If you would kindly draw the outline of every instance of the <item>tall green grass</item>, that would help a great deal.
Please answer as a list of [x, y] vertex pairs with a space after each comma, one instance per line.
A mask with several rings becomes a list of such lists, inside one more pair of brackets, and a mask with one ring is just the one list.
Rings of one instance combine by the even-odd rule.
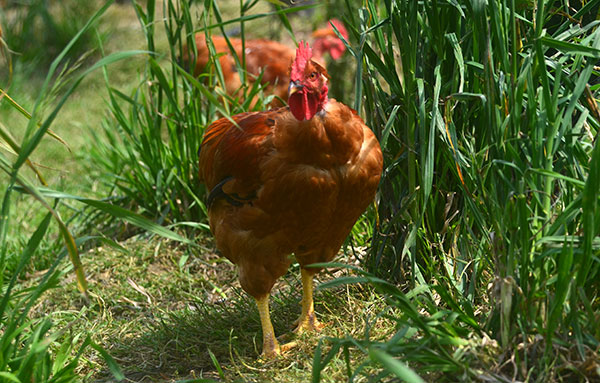
[[[5, 40], [10, 41], [10, 48], [16, 55], [15, 62], [29, 74], [34, 73], [36, 68], [48, 68], [54, 59], [72, 40], [84, 26], [86, 21], [93, 15], [99, 3], [95, 1], [73, 1], [49, 2], [45, 0], [33, 0], [29, 1], [5, 0], [0, 10], [0, 22]], [[68, 54], [69, 58], [77, 58], [95, 46], [95, 35], [93, 31], [88, 29], [69, 50]]]
[[[75, 371], [82, 350], [92, 345], [99, 348], [88, 338], [77, 351], [71, 339], [63, 339], [57, 342], [63, 335], [60, 331], [51, 332], [52, 323], [50, 319], [30, 320], [29, 313], [34, 304], [39, 300], [43, 292], [56, 285], [64, 272], [58, 266], [63, 258], [68, 254], [73, 264], [79, 287], [82, 292], [86, 292], [86, 282], [77, 248], [76, 241], [56, 209], [56, 202], [50, 202], [43, 195], [40, 189], [21, 172], [23, 165], [27, 164], [35, 171], [41, 183], [46, 184], [38, 170], [29, 160], [31, 154], [39, 144], [42, 137], [46, 134], [51, 123], [69, 95], [81, 80], [76, 81], [50, 114], [40, 122], [41, 104], [47, 94], [48, 88], [56, 68], [70, 48], [81, 34], [106, 10], [105, 6], [90, 19], [83, 29], [56, 59], [51, 67], [32, 114], [28, 113], [2, 90], [3, 100], [27, 115], [29, 120], [24, 140], [19, 144], [12, 136], [9, 129], [2, 124], [0, 131], [2, 139], [17, 156], [9, 157], [0, 153], [0, 168], [6, 176], [0, 223], [0, 283], [2, 287], [2, 298], [0, 302], [1, 331], [0, 344], [0, 374], [3, 380], [19, 382], [24, 381], [49, 381], [53, 379], [63, 381], [73, 381], [77, 379]], [[15, 191], [22, 191], [38, 201], [42, 207], [48, 211], [19, 254], [8, 253], [15, 248], [8, 244], [7, 235]], [[64, 250], [57, 254], [54, 262], [37, 284], [25, 289], [21, 288], [17, 282], [23, 270], [36, 253], [54, 218], [64, 242]], [[7, 258], [17, 258], [18, 262], [13, 269], [7, 269]], [[57, 347], [55, 352], [50, 351], [50, 347]], [[12, 41], [7, 38], [7, 46]], [[107, 361], [114, 363], [108, 356]]]
[[[100, 164], [116, 199], [123, 205], [165, 224], [182, 224], [199, 227], [193, 223], [205, 220], [204, 187], [198, 182], [197, 154], [205, 127], [222, 116], [230, 116], [251, 110], [264, 110], [274, 96], [263, 94], [263, 87], [258, 80], [254, 82], [246, 81], [244, 58], [233, 54], [237, 69], [244, 82], [237, 97], [226, 94], [220, 62], [215, 59], [205, 73], [196, 78], [188, 73], [186, 69], [195, 67], [195, 33], [207, 33], [210, 49], [214, 50], [210, 37], [214, 32], [227, 37], [226, 30], [233, 24], [239, 27], [241, 40], [246, 40], [244, 24], [248, 21], [279, 16], [285, 29], [292, 33], [285, 13], [308, 8], [284, 9], [279, 6], [273, 12], [261, 13], [251, 12], [258, 2], [252, 1], [240, 3], [239, 17], [225, 20], [217, 1], [206, 0], [193, 8], [189, 2], [170, 0], [162, 3], [162, 8], [153, 0], [146, 4], [134, 3], [147, 42], [148, 56], [139, 86], [132, 95], [123, 94], [107, 80], [110, 97], [111, 116], [103, 125], [103, 136], [96, 136], [97, 145], [92, 148], [91, 155], [94, 162]], [[164, 33], [168, 43], [165, 51], [159, 51], [155, 43]], [[183, 63], [182, 57], [191, 57], [190, 62]]]
[[389, 375], [405, 378], [406, 367], [398, 358], [421, 372], [429, 380], [515, 379], [540, 382], [599, 378], [597, 369], [584, 369], [584, 360], [599, 360], [596, 351], [600, 343], [598, 293], [599, 151], [596, 139], [600, 120], [597, 104], [597, 73], [594, 66], [600, 56], [600, 32], [596, 18], [600, 1], [588, 1], [585, 5], [552, 1], [521, 2], [508, 0], [498, 1], [367, 1], [361, 7], [348, 1], [343, 20], [351, 27], [351, 50], [357, 64], [355, 106], [380, 138], [386, 162], [379, 195], [379, 224], [365, 268], [388, 281], [402, 282], [403, 290], [372, 276], [365, 277], [388, 294], [390, 306], [402, 308], [402, 314], [395, 317], [399, 332], [390, 340], [335, 339], [330, 353], [323, 356], [321, 347], [315, 357], [315, 380], [334, 350], [356, 346], [365, 351], [365, 363], [347, 367], [351, 381], [369, 366], [382, 366], [381, 379]]
[[[89, 334], [67, 335], [68, 328], [54, 329], [50, 313], [45, 317], [35, 319], [32, 310], [40, 301], [44, 292], [54, 287], [69, 273], [73, 273], [79, 289], [86, 298], [87, 284], [79, 252], [81, 245], [94, 237], [84, 233], [77, 237], [65, 216], [64, 201], [73, 200], [105, 212], [154, 233], [185, 242], [180, 236], [136, 214], [103, 201], [71, 195], [49, 188], [38, 166], [29, 160], [47, 134], [63, 142], [58, 136], [48, 130], [70, 96], [89, 72], [141, 53], [134, 51], [117, 53], [103, 58], [85, 70], [70, 72], [70, 76], [57, 76], [58, 67], [65, 64], [65, 58], [81, 36], [92, 29], [97, 21], [110, 5], [110, 0], [89, 19], [51, 63], [33, 108], [30, 113], [0, 87], [1, 101], [26, 117], [27, 126], [18, 126], [16, 121], [1, 121], [0, 126], [0, 138], [6, 151], [0, 152], [0, 169], [3, 190], [0, 215], [0, 380], [15, 382], [68, 382], [81, 380], [76, 371], [83, 353], [88, 348], [94, 348], [103, 358], [117, 380], [121, 380], [123, 376], [115, 362], [102, 347], [96, 344]], [[17, 193], [36, 202], [33, 207], [43, 211], [38, 222], [32, 222], [34, 228], [31, 233], [21, 233], [19, 241], [8, 237], [11, 221], [15, 219]], [[34, 258], [40, 256], [51, 258], [50, 266], [37, 277], [25, 278], [24, 271]], [[42, 247], [42, 242], [53, 235], [61, 245], [48, 247]], [[46, 102], [57, 88], [61, 89], [55, 104]], [[20, 142], [10, 133], [18, 130], [25, 131], [23, 138]], [[4, 40], [9, 49], [13, 41], [9, 36]], [[71, 265], [65, 266], [64, 258], [69, 257]], [[33, 173], [24, 172], [26, 165]], [[36, 177], [34, 182], [30, 177], [30, 173]], [[41, 254], [54, 250], [52, 254]]]

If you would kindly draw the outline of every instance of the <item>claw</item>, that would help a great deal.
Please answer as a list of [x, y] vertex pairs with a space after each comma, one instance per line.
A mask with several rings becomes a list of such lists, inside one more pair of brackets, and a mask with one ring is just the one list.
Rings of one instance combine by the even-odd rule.
[[294, 341], [293, 341], [285, 344], [281, 345], [281, 352], [284, 353], [291, 351], [294, 348], [298, 346], [298, 343]]
[[290, 351], [294, 348], [298, 346], [298, 343], [294, 341], [286, 343], [280, 345], [277, 341], [274, 346], [270, 345], [268, 346], [263, 345], [263, 350], [261, 354], [261, 359], [268, 360], [274, 359]]

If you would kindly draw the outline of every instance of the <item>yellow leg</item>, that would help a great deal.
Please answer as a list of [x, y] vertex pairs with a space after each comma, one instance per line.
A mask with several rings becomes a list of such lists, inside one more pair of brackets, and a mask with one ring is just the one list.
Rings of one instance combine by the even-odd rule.
[[301, 276], [303, 289], [302, 308], [302, 312], [300, 317], [298, 320], [298, 324], [294, 332], [301, 333], [308, 330], [317, 331], [323, 327], [318, 321], [314, 312], [313, 291], [313, 275], [304, 269], [301, 269]]
[[255, 299], [257, 304], [260, 317], [263, 335], [263, 347], [262, 356], [268, 358], [274, 357], [280, 354], [281, 352], [279, 344], [275, 336], [273, 327], [271, 322], [269, 308], [269, 295], [263, 296], [265, 297]]

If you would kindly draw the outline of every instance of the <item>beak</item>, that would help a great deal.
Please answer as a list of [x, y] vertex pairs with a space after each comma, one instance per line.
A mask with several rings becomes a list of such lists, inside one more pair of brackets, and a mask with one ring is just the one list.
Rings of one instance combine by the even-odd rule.
[[295, 81], [291, 81], [288, 90], [288, 96], [290, 96], [299, 91], [305, 87], [303, 85], [298, 82], [300, 81], [293, 82]]

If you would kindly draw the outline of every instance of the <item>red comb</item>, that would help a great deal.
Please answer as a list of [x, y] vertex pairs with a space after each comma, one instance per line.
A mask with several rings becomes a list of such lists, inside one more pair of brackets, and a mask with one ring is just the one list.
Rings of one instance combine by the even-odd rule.
[[301, 41], [296, 51], [296, 58], [293, 63], [291, 68], [290, 79], [293, 81], [297, 81], [302, 79], [306, 65], [312, 57], [312, 50], [306, 42]]

